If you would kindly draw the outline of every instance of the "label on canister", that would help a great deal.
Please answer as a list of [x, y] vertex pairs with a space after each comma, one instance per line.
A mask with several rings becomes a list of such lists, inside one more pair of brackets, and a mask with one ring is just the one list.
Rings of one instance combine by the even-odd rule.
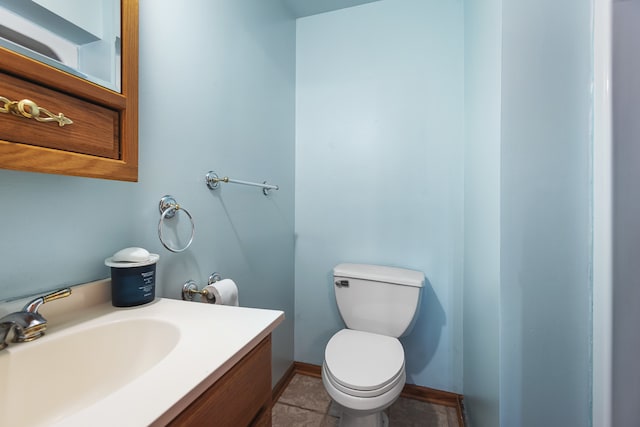
[[112, 304], [117, 307], [129, 307], [144, 304], [152, 301], [155, 297], [155, 276], [156, 264], [145, 265], [145, 266], [125, 268], [111, 267], [111, 276]]

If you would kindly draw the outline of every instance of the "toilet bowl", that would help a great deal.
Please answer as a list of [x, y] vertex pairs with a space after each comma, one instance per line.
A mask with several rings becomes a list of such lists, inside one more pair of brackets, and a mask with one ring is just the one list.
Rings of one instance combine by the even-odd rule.
[[388, 419], [383, 411], [397, 400], [405, 384], [406, 379], [404, 350], [398, 338], [409, 333], [414, 323], [424, 281], [424, 274], [417, 271], [388, 267], [358, 264], [340, 264], [334, 268], [335, 293], [339, 311], [347, 327], [334, 334], [327, 344], [322, 369], [322, 378], [325, 389], [340, 409], [340, 427], [382, 427], [388, 425]]
[[384, 426], [388, 424], [382, 411], [393, 403], [399, 396], [405, 383], [404, 351], [399, 341], [395, 338], [372, 333], [343, 329], [334, 335], [326, 346], [325, 358], [322, 368], [322, 377], [325, 388], [333, 400], [341, 407], [341, 425], [356, 426]]

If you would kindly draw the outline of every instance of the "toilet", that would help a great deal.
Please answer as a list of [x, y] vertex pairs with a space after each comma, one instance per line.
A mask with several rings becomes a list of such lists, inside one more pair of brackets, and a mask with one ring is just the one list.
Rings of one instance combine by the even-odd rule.
[[406, 382], [404, 350], [398, 338], [408, 334], [414, 325], [425, 280], [424, 272], [391, 267], [361, 264], [339, 264], [334, 269], [334, 286], [337, 305], [346, 327], [334, 334], [327, 344], [322, 369], [322, 378], [325, 388], [340, 410], [340, 427], [377, 427], [388, 426], [388, 418], [384, 412], [399, 396]]

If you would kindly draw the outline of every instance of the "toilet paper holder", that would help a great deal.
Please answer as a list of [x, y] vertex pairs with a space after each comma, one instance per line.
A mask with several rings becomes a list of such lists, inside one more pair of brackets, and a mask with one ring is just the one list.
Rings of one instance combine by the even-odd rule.
[[[189, 280], [183, 284], [182, 291], [182, 299], [186, 301], [193, 301], [196, 295], [200, 295], [202, 301], [214, 304], [215, 302], [215, 297], [206, 290], [208, 289], [204, 288], [199, 291], [197, 283], [193, 280]], [[208, 285], [211, 285], [222, 279], [220, 273], [214, 272], [209, 276], [208, 281]]]

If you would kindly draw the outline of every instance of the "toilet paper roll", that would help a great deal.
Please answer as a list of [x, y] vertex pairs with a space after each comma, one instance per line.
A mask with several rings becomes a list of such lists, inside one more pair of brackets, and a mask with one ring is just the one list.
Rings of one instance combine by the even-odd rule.
[[[208, 294], [212, 296], [215, 300], [215, 304], [239, 306], [238, 289], [235, 283], [232, 279], [224, 279], [204, 287]], [[208, 296], [207, 298], [212, 299]]]

